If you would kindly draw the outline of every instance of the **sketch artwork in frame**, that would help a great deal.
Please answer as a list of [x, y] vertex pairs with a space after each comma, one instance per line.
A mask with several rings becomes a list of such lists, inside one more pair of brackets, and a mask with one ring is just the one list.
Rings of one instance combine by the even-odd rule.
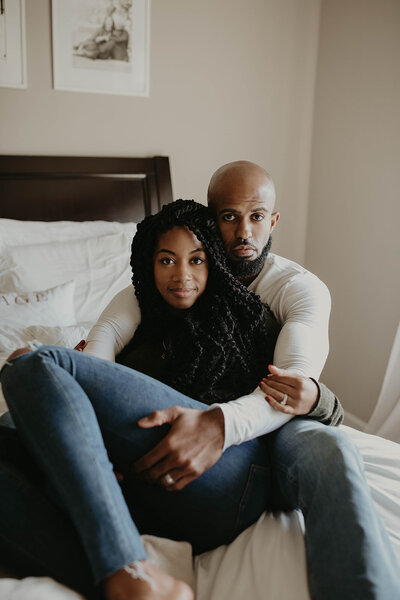
[[26, 51], [25, 28], [25, 0], [0, 0], [0, 86], [5, 87], [26, 88]]
[[52, 0], [53, 73], [55, 90], [148, 96], [149, 92], [149, 34], [150, 0]]

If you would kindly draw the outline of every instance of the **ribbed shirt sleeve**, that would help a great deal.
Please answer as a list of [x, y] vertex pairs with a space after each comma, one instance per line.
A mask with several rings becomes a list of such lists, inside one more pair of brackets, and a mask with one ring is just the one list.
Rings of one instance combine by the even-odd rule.
[[83, 352], [115, 362], [115, 358], [129, 342], [132, 338], [141, 320], [140, 310], [133, 286], [130, 286], [120, 291], [111, 301], [104, 310], [100, 316], [97, 322], [89, 332], [87, 340], [88, 344]]
[[324, 424], [332, 426], [337, 426], [341, 424], [344, 416], [344, 412], [341, 403], [335, 394], [324, 384], [313, 379], [319, 388], [319, 399], [313, 410], [308, 413], [307, 417], [317, 420]]

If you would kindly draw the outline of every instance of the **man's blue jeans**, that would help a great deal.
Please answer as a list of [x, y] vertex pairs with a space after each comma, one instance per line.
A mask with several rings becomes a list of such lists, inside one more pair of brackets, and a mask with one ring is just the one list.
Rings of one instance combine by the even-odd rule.
[[[181, 492], [167, 493], [161, 486], [149, 485], [132, 474], [130, 464], [150, 449], [166, 434], [168, 426], [141, 431], [136, 421], [153, 410], [177, 404], [203, 410], [207, 407], [144, 375], [124, 367], [70, 350], [45, 346], [34, 352], [20, 356], [3, 369], [1, 377], [4, 392], [19, 434], [40, 468], [35, 482], [5, 459], [0, 465], [0, 544], [24, 569], [45, 570], [58, 579], [85, 593], [90, 587], [88, 560], [96, 582], [127, 563], [147, 558], [138, 535], [143, 532], [190, 541], [197, 553], [230, 541], [257, 518], [266, 507], [286, 509], [301, 507], [306, 521], [306, 544], [311, 597], [320, 600], [363, 600], [367, 599], [392, 600], [400, 596], [398, 565], [383, 526], [374, 509], [357, 451], [343, 432], [309, 420], [295, 419], [272, 435], [226, 450], [217, 464]], [[122, 492], [113, 473], [113, 466], [125, 475]], [[72, 554], [71, 564], [63, 569], [63, 558]], [[29, 536], [22, 526], [31, 523]], [[41, 472], [45, 490], [40, 482]]]

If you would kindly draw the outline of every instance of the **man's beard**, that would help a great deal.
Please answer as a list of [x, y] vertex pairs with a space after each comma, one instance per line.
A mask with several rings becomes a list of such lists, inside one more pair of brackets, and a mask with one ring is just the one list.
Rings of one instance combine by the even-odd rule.
[[256, 277], [262, 269], [271, 247], [272, 241], [271, 234], [268, 240], [261, 253], [255, 260], [246, 260], [245, 258], [241, 259], [233, 260], [228, 257], [228, 265], [232, 273], [239, 279], [243, 278]]

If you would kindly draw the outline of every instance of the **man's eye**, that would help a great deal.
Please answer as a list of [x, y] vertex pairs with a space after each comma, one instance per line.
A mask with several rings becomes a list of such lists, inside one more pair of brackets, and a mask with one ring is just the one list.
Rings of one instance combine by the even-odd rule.
[[235, 215], [231, 214], [225, 214], [222, 216], [222, 220], [226, 222], [231, 222], [235, 219]]
[[205, 261], [206, 260], [199, 257], [194, 257], [192, 260], [193, 264], [198, 265], [203, 264]]
[[161, 258], [159, 262], [164, 265], [168, 265], [173, 264], [173, 262], [172, 258], [166, 257], [162, 258]]
[[253, 220], [258, 221], [262, 221], [264, 219], [264, 215], [260, 213], [254, 213], [252, 216]]

